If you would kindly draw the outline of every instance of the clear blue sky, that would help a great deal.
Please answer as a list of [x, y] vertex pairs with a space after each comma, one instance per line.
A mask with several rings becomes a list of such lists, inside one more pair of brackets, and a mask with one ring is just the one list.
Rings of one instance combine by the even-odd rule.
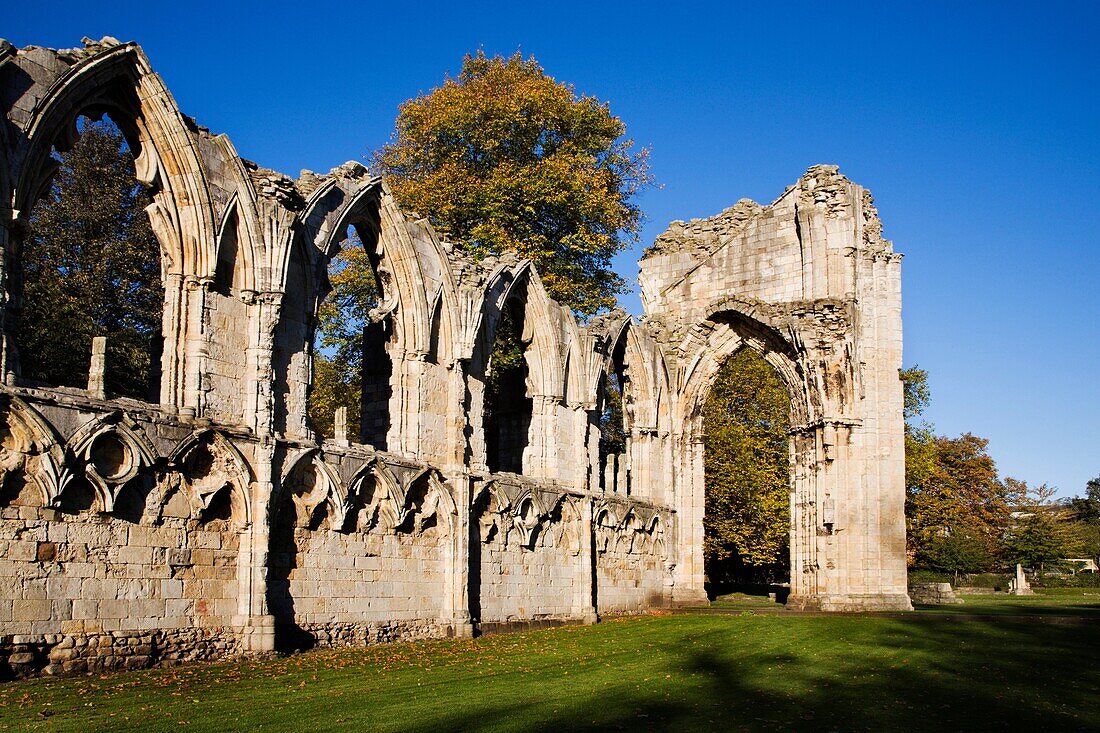
[[[927, 416], [942, 434], [974, 433], [990, 439], [990, 450], [1003, 474], [1059, 486], [1062, 495], [1082, 494], [1085, 481], [1100, 474], [1100, 328], [1097, 309], [1100, 257], [1100, 3], [787, 3], [772, 11], [766, 3], [478, 3], [239, 3], [16, 2], [0, 8], [0, 36], [23, 45], [76, 46], [83, 35], [139, 41], [185, 112], [215, 131], [228, 133], [243, 156], [293, 175], [303, 168], [324, 171], [349, 159], [361, 159], [388, 138], [399, 102], [438, 85], [469, 51], [533, 54], [553, 76], [610, 102], [634, 139], [651, 149], [652, 171], [663, 185], [640, 200], [648, 218], [639, 246], [618, 258], [619, 271], [633, 281], [639, 252], [672, 220], [714, 214], [744, 196], [768, 203], [813, 163], [832, 163], [874, 193], [889, 237], [906, 257], [903, 265], [907, 364], [928, 369], [934, 398]], [[623, 304], [638, 313], [636, 295]]]

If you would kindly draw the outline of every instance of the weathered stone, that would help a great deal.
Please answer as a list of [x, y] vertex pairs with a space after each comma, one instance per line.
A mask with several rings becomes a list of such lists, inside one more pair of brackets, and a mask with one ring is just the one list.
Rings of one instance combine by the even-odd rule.
[[52, 542], [39, 542], [37, 549], [36, 558], [38, 562], [51, 562], [55, 560], [56, 556], [56, 544]]
[[942, 605], [949, 604], [960, 604], [965, 602], [956, 596], [950, 583], [920, 583], [909, 585], [909, 595], [913, 603]]
[[[176, 663], [303, 645], [353, 645], [595, 620], [600, 612], [629, 613], [703, 600], [701, 403], [721, 362], [739, 347], [756, 348], [777, 368], [791, 389], [794, 510], [791, 527], [792, 605], [833, 610], [910, 608], [905, 585], [900, 293], [900, 258], [885, 239], [870, 194], [829, 166], [815, 166], [767, 207], [743, 200], [712, 218], [673, 223], [644, 256], [639, 277], [646, 314], [639, 325], [619, 310], [582, 322], [548, 296], [532, 264], [513, 253], [476, 261], [417, 216], [400, 211], [384, 182], [356, 163], [293, 179], [238, 158], [231, 144], [184, 117], [139, 47], [107, 38], [73, 50], [0, 48], [1, 78], [22, 80], [0, 94], [9, 131], [1, 140], [0, 193], [19, 210], [0, 208], [0, 268], [18, 257], [56, 145], [67, 141], [79, 112], [112, 99], [111, 116], [137, 135], [138, 177], [151, 185], [150, 221], [164, 252], [163, 352], [157, 403], [110, 399], [98, 341], [87, 390], [24, 384], [12, 340], [20, 314], [19, 278], [0, 274], [0, 374], [0, 474], [6, 497], [0, 508], [0, 617], [19, 667], [68, 674]], [[330, 258], [344, 242], [353, 224], [376, 265], [382, 300], [365, 320], [362, 423], [350, 426], [341, 407], [335, 440], [319, 439], [309, 422], [313, 328]], [[503, 310], [517, 323], [527, 371], [493, 416], [484, 410], [491, 345]], [[622, 379], [626, 447], [621, 454], [601, 454], [598, 421], [605, 377], [613, 372]]]

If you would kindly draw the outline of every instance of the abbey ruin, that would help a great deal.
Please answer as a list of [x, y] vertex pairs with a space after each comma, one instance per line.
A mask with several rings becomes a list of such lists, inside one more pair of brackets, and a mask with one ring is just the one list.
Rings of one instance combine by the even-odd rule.
[[[0, 661], [11, 675], [77, 673], [219, 657], [298, 644], [347, 645], [564, 622], [594, 622], [598, 615], [703, 603], [703, 439], [700, 407], [722, 362], [741, 347], [757, 350], [781, 374], [791, 393], [791, 606], [826, 610], [907, 610], [904, 518], [900, 258], [885, 239], [870, 193], [827, 166], [815, 166], [768, 206], [744, 200], [710, 219], [674, 222], [640, 261], [644, 316], [639, 323], [617, 311], [582, 322], [548, 296], [531, 264], [512, 255], [475, 261], [394, 203], [384, 182], [356, 163], [294, 179], [239, 158], [231, 142], [184, 116], [138, 46], [107, 39], [77, 49], [17, 48], [0, 40], [0, 246]], [[160, 244], [164, 293], [158, 402], [113, 397], [103, 387], [102, 363], [93, 355], [88, 389], [48, 387], [24, 380], [13, 337], [23, 306], [18, 264], [32, 209], [49, 189], [57, 152], [73, 145], [77, 117], [107, 112], [122, 129], [154, 198], [147, 211]], [[375, 267], [383, 301], [370, 314], [365, 343], [362, 425], [338, 415], [334, 439], [320, 439], [308, 420], [316, 311], [329, 290], [328, 261], [346, 242], [352, 228]], [[507, 418], [487, 424], [483, 410], [490, 348], [504, 312], [521, 328], [526, 380], [509, 396]], [[612, 372], [622, 381], [626, 448], [601, 457], [596, 427], [601, 381]]]

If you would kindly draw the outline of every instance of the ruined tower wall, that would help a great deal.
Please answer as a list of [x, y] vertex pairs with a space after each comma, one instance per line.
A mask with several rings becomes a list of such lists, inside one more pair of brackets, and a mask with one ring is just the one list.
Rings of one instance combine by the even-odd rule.
[[[882, 229], [869, 192], [840, 175], [835, 166], [816, 166], [768, 207], [744, 200], [713, 218], [674, 223], [643, 259], [640, 279], [649, 325], [673, 365], [678, 391], [674, 411], [684, 489], [674, 498], [683, 530], [696, 536], [687, 545], [700, 548], [703, 501], [701, 405], [723, 361], [740, 348], [754, 348], [777, 369], [787, 385], [792, 401], [791, 429], [792, 461], [791, 510], [792, 605], [827, 609], [908, 608], [904, 552], [904, 449], [902, 433], [900, 257], [881, 236]], [[680, 589], [701, 588], [701, 559], [698, 551], [681, 566]]]

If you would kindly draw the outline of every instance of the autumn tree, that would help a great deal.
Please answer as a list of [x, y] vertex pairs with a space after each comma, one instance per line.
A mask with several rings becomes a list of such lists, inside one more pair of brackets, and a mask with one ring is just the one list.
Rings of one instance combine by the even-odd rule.
[[92, 337], [107, 336], [106, 387], [111, 394], [159, 401], [158, 386], [163, 290], [160, 281], [160, 250], [144, 209], [151, 201], [145, 187], [135, 178], [133, 156], [118, 128], [106, 118], [96, 123], [82, 118], [79, 138], [71, 149], [57, 156], [59, 167], [48, 195], [31, 211], [31, 233], [21, 252], [22, 306], [16, 340], [24, 379], [56, 386], [85, 387], [87, 382]]
[[459, 76], [401, 106], [392, 140], [374, 155], [400, 206], [422, 214], [466, 251], [478, 257], [512, 251], [535, 262], [550, 295], [585, 316], [612, 306], [624, 283], [611, 269], [611, 257], [637, 238], [642, 213], [632, 199], [650, 180], [645, 149], [636, 151], [620, 119], [611, 114], [608, 105], [548, 76], [534, 58], [487, 56], [481, 51], [465, 58]]
[[1011, 487], [1000, 480], [994, 460], [987, 452], [988, 440], [966, 433], [956, 438], [936, 436], [930, 446], [934, 459], [931, 469], [920, 484], [908, 487], [907, 518], [911, 544], [918, 564], [928, 559], [928, 549], [938, 536], [961, 531], [966, 531], [985, 544], [990, 557], [995, 557], [1011, 508], [1013, 494]]
[[705, 438], [704, 462], [705, 480], [704, 551], [708, 575], [712, 581], [775, 574], [786, 570], [789, 535], [789, 465], [788, 440], [790, 396], [779, 374], [760, 356], [750, 349], [742, 349], [728, 359], [719, 372], [703, 407]]
[[913, 366], [900, 373], [904, 388], [906, 511], [909, 562], [920, 566], [951, 571], [971, 572], [991, 566], [995, 561], [1013, 500], [1018, 492], [1012, 483], [1001, 482], [994, 460], [987, 452], [988, 440], [967, 433], [956, 438], [935, 435], [933, 426], [920, 418], [930, 399], [927, 371]]
[[968, 528], [963, 526], [951, 531], [947, 531], [933, 536], [926, 541], [922, 548], [922, 564], [930, 570], [955, 574], [956, 582], [960, 573], [975, 573], [985, 571], [995, 563], [990, 551], [988, 543], [985, 539], [976, 535]]

